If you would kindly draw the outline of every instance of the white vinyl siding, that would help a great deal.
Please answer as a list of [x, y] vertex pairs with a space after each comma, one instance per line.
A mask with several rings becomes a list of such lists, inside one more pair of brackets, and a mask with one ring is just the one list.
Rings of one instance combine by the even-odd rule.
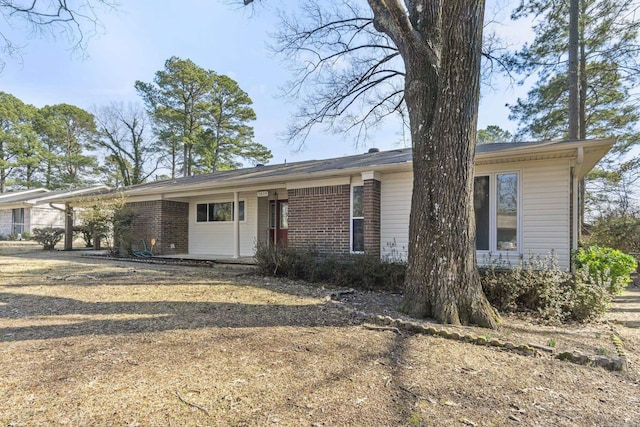
[[[503, 168], [497, 169], [499, 165], [476, 167], [476, 176], [492, 173], [499, 173], [519, 170], [521, 183], [520, 188], [521, 192], [520, 199], [522, 205], [520, 209], [521, 243], [521, 249], [515, 254], [503, 253], [503, 259], [513, 264], [517, 264], [522, 256], [525, 260], [533, 256], [547, 256], [553, 251], [561, 268], [568, 269], [570, 265], [570, 241], [569, 237], [570, 227], [569, 203], [570, 199], [570, 165], [569, 160], [563, 159], [507, 164]], [[478, 259], [479, 265], [486, 261], [484, 253], [478, 253]]]
[[[519, 262], [521, 255], [526, 259], [533, 255], [545, 256], [554, 251], [561, 268], [568, 269], [570, 265], [570, 212], [569, 208], [570, 192], [570, 164], [568, 159], [523, 162], [500, 165], [484, 166], [476, 168], [476, 176], [515, 171], [519, 172], [520, 201], [522, 205], [519, 210], [520, 241], [521, 249], [515, 253], [507, 254], [509, 261], [515, 264]], [[412, 173], [407, 173], [383, 174], [381, 181], [381, 254], [383, 258], [400, 256], [406, 259], [408, 244], [408, 235], [412, 185]], [[482, 264], [484, 255], [478, 254], [478, 262]]]
[[381, 179], [381, 258], [394, 259], [406, 259], [408, 248], [408, 236], [412, 191], [413, 178], [410, 172], [403, 173], [384, 174]]
[[552, 249], [557, 256], [560, 267], [568, 269], [570, 265], [570, 166], [568, 160], [555, 160], [535, 163], [524, 169], [523, 190], [523, 236], [524, 256], [536, 255], [547, 256]]
[[35, 228], [57, 227], [64, 228], [64, 212], [62, 211], [47, 207], [34, 207], [30, 209], [30, 214], [27, 214], [27, 209], [25, 209], [25, 230], [31, 231]]
[[[222, 256], [233, 256], [234, 241], [233, 236], [234, 221], [202, 222], [196, 222], [196, 210], [198, 204], [234, 201], [232, 195], [201, 197], [190, 200], [189, 213], [189, 254], [204, 254]], [[253, 256], [257, 239], [257, 198], [255, 193], [240, 193], [239, 199], [245, 202], [245, 220], [239, 223], [240, 233], [240, 256]]]

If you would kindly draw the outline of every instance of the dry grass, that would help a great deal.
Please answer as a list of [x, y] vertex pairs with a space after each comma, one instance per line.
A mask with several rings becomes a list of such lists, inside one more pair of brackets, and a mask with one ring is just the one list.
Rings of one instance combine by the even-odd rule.
[[[0, 306], [0, 425], [139, 425], [143, 426], [228, 425], [351, 425], [355, 426], [436, 425], [577, 425], [640, 425], [640, 390], [636, 368], [627, 373], [612, 373], [599, 368], [579, 366], [549, 358], [535, 358], [433, 337], [363, 329], [361, 319], [324, 301], [327, 290], [302, 284], [219, 273], [215, 269], [129, 263], [79, 257], [77, 253], [29, 253], [21, 246], [19, 255], [0, 245]], [[500, 332], [477, 329], [477, 333], [505, 334], [515, 342], [543, 339], [550, 331], [521, 319], [510, 319]], [[345, 303], [357, 308], [393, 312], [394, 296], [361, 294]], [[590, 324], [584, 333], [575, 325], [569, 334], [575, 342], [592, 339], [608, 343], [606, 337], [597, 338]], [[564, 342], [562, 327], [552, 331], [559, 344]], [[628, 348], [638, 349], [635, 340]], [[637, 354], [628, 354], [633, 362]]]

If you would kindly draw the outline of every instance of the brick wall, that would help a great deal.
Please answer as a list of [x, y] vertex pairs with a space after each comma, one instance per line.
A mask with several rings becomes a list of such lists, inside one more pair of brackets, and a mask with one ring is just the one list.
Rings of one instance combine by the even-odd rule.
[[368, 180], [364, 180], [364, 241], [365, 253], [380, 257], [380, 228], [381, 224], [380, 219], [380, 200], [381, 188], [380, 181], [373, 179]]
[[153, 252], [158, 255], [165, 254], [188, 253], [188, 231], [189, 203], [162, 200], [143, 202], [135, 202], [126, 204], [133, 210], [135, 215], [131, 228], [131, 239], [135, 249], [139, 245], [140, 240], [144, 240], [149, 248], [151, 238], [156, 238], [156, 245]]
[[296, 189], [288, 190], [289, 209], [288, 218], [289, 222], [288, 241], [288, 246], [304, 248], [313, 246], [322, 253], [349, 253], [350, 233], [350, 185], [343, 185]]

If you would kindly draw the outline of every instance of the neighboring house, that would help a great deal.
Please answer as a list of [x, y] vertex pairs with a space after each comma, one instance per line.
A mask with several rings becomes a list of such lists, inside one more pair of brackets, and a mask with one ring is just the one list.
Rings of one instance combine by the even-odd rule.
[[0, 236], [8, 237], [12, 235], [20, 239], [23, 233], [32, 233], [33, 229], [51, 227], [65, 227], [65, 205], [53, 202], [59, 197], [75, 197], [87, 193], [92, 193], [101, 189], [107, 189], [107, 186], [95, 186], [80, 189], [51, 191], [41, 188], [5, 193], [0, 194]]
[[[313, 247], [324, 253], [368, 253], [385, 258], [407, 258], [410, 204], [412, 191], [412, 157], [410, 149], [398, 149], [330, 159], [261, 166], [154, 182], [128, 187], [101, 195], [106, 198], [123, 192], [136, 214], [132, 228], [133, 241], [156, 239], [155, 254], [193, 254], [226, 257], [253, 256], [257, 243], [276, 242], [294, 247]], [[555, 253], [562, 268], [569, 268], [571, 250], [577, 247], [578, 207], [578, 183], [610, 149], [615, 139], [486, 144], [477, 147], [475, 175], [475, 197], [478, 259], [480, 263], [488, 256], [501, 256], [516, 262], [521, 257]]]

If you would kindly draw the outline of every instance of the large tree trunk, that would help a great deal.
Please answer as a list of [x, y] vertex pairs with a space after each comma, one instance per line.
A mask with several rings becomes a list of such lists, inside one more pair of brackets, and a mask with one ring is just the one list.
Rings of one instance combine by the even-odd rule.
[[[474, 212], [473, 207], [473, 175], [479, 94], [479, 71], [484, 1], [448, 0], [440, 3], [409, 2], [409, 26], [420, 35], [414, 39], [411, 31], [398, 31], [388, 30], [398, 19], [385, 21], [382, 13], [377, 14], [379, 28], [386, 29], [398, 46], [405, 62], [405, 98], [409, 113], [413, 150], [414, 181], [409, 234], [409, 250], [403, 310], [415, 316], [434, 318], [444, 323], [463, 324], [471, 323], [494, 328], [500, 319], [483, 294], [476, 265]], [[394, 3], [399, 7], [389, 6], [391, 14], [402, 10], [398, 2], [377, 2], [370, 0], [375, 13], [377, 7]]]

